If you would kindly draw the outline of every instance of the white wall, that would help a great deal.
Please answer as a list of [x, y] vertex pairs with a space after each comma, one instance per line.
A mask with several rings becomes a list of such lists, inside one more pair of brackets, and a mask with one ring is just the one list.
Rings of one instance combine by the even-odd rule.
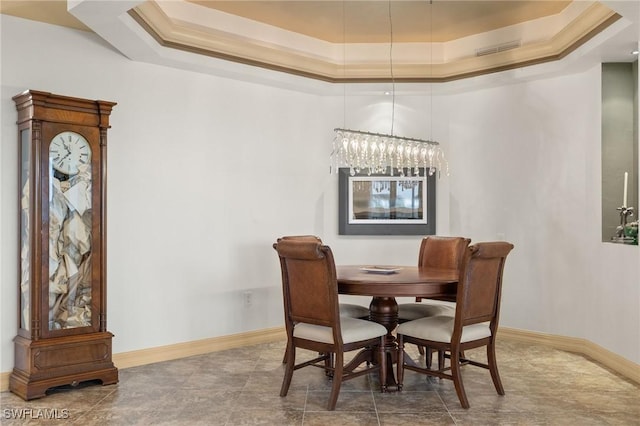
[[559, 335], [585, 338], [635, 362], [640, 361], [640, 254], [637, 246], [624, 246], [601, 242], [600, 119], [600, 65], [596, 64], [591, 70], [580, 74], [450, 96], [448, 100], [450, 115], [450, 155], [454, 172], [451, 178], [450, 233], [466, 235], [475, 240], [488, 240], [502, 236], [516, 245], [508, 260], [504, 287], [501, 325]]
[[[415, 264], [420, 237], [337, 239], [337, 175], [329, 175], [329, 160], [334, 128], [343, 124], [342, 99], [317, 96], [129, 61], [91, 34], [28, 21], [2, 15], [2, 87], [1, 202], [2, 210], [1, 279], [1, 371], [9, 371], [13, 364], [12, 340], [17, 330], [17, 179], [16, 114], [12, 97], [26, 89], [43, 90], [59, 94], [119, 102], [112, 112], [108, 149], [108, 329], [115, 334], [114, 353], [283, 325], [279, 266], [272, 244], [279, 235], [315, 233], [334, 246], [335, 256], [342, 262], [390, 262]], [[388, 98], [362, 100], [362, 107], [382, 120], [391, 113]], [[424, 98], [408, 98], [404, 117], [417, 124], [424, 115]], [[242, 293], [249, 289], [254, 292], [252, 308], [243, 308]]]
[[[351, 95], [344, 113], [342, 97], [313, 95], [129, 61], [93, 35], [1, 15], [2, 46], [0, 215], [0, 372], [10, 371], [13, 365], [13, 339], [17, 326], [17, 158], [14, 95], [26, 89], [119, 102], [112, 113], [108, 152], [108, 329], [113, 332], [116, 353], [282, 325], [279, 266], [270, 244], [281, 234], [315, 233], [331, 245], [339, 263], [416, 263], [419, 237], [349, 237], [337, 235], [337, 176], [328, 174], [328, 159], [334, 126], [387, 131], [391, 108], [387, 97]], [[508, 263], [502, 321], [504, 325], [585, 338], [639, 363], [639, 249], [599, 244], [599, 74], [593, 70], [580, 75], [434, 99], [434, 137], [443, 141], [451, 159], [452, 176], [438, 181], [438, 234], [465, 234], [476, 240], [491, 240], [502, 234], [517, 246]], [[397, 96], [396, 133], [422, 137], [430, 131], [430, 107], [423, 96]], [[242, 292], [253, 290], [254, 306], [243, 308]], [[602, 302], [607, 309], [605, 316], [595, 310]]]

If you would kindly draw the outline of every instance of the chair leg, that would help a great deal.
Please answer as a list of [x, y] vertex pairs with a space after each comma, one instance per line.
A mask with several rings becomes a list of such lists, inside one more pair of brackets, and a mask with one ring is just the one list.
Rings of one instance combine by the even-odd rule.
[[460, 368], [460, 351], [456, 348], [451, 348], [451, 371], [454, 384], [456, 391], [462, 407], [466, 409], [469, 408], [469, 405], [462, 380]]
[[335, 353], [335, 366], [333, 379], [332, 390], [329, 399], [327, 409], [332, 412], [335, 408], [338, 398], [343, 378], [344, 360], [342, 351]]
[[[421, 346], [422, 345], [417, 345], [419, 354], [421, 355], [425, 355], [425, 347]], [[428, 348], [426, 348], [427, 350], [428, 352]], [[429, 362], [428, 358], [427, 361]]]
[[495, 342], [493, 338], [487, 346], [487, 356], [488, 364], [492, 379], [497, 392], [500, 395], [505, 395], [504, 389], [499, 375], [496, 359], [495, 350]]
[[281, 387], [280, 396], [283, 397], [287, 395], [290, 385], [294, 369], [295, 363], [295, 346], [288, 342], [285, 354], [286, 363], [285, 372], [282, 385]]
[[438, 370], [442, 370], [444, 369], [445, 361], [445, 351], [443, 350], [438, 350]]
[[379, 350], [380, 368], [379, 373], [381, 388], [381, 392], [383, 393], [387, 391], [387, 373], [388, 375], [387, 368], [387, 354], [384, 345], [384, 337], [382, 337], [379, 346]]
[[[333, 353], [327, 353], [328, 357], [324, 360], [325, 371], [325, 375], [329, 377], [333, 377], [333, 367], [334, 357]], [[326, 355], [321, 353], [320, 355]]]
[[419, 348], [424, 348], [423, 352], [425, 356], [426, 367], [427, 369], [431, 369], [432, 365], [432, 361], [433, 349], [429, 347], [425, 347], [419, 346]]
[[398, 352], [397, 367], [397, 390], [402, 391], [403, 384], [404, 368], [404, 355], [405, 357], [404, 348], [404, 343], [402, 335], [398, 334], [397, 337]]
[[287, 340], [287, 342], [283, 356], [283, 358], [282, 363], [285, 364], [287, 363], [287, 355], [289, 348], [289, 343]]

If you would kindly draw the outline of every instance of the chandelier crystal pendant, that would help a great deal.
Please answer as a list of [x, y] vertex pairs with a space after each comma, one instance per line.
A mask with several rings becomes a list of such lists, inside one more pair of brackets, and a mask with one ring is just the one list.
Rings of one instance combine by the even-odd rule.
[[424, 168], [432, 176], [436, 170], [443, 170], [443, 164], [447, 175], [449, 174], [447, 160], [438, 142], [369, 132], [336, 128], [331, 157], [332, 168], [336, 173], [340, 167], [349, 167], [351, 175], [362, 173], [373, 174], [388, 174], [392, 176], [396, 173], [400, 176], [411, 175], [419, 176], [419, 169]]

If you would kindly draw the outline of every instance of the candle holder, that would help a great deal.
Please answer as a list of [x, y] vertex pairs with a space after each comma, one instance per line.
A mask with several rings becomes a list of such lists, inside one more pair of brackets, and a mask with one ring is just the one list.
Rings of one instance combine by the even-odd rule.
[[616, 209], [620, 212], [620, 225], [616, 229], [616, 235], [612, 237], [612, 242], [618, 243], [629, 244], [635, 244], [635, 238], [626, 235], [625, 230], [627, 227], [628, 218], [633, 216], [634, 208], [632, 207], [628, 207], [624, 205]]
[[632, 238], [634, 240], [630, 243], [637, 246], [638, 244], [638, 232], [639, 222], [637, 219], [636, 221], [628, 223], [627, 224], [624, 231], [626, 237]]

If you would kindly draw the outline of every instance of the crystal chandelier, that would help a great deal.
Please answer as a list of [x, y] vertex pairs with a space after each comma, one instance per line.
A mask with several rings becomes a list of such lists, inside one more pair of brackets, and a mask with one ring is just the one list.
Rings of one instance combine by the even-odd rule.
[[336, 128], [331, 157], [333, 170], [337, 171], [339, 167], [348, 167], [352, 175], [364, 172], [371, 174], [383, 174], [387, 173], [392, 176], [396, 173], [400, 176], [411, 175], [418, 175], [420, 167], [428, 171], [429, 175], [433, 175], [436, 170], [442, 170], [443, 165], [448, 176], [448, 163], [438, 142], [383, 134]]
[[[395, 136], [393, 131], [395, 111], [395, 80], [393, 70], [393, 23], [391, 17], [391, 1], [388, 2], [390, 33], [389, 56], [391, 80], [393, 88], [391, 126], [391, 135], [339, 128], [334, 129], [335, 134], [331, 156], [331, 169], [337, 174], [339, 167], [348, 167], [351, 175], [363, 173], [372, 174], [388, 174], [393, 177], [397, 172], [398, 176], [413, 175], [418, 176], [422, 167], [431, 176], [438, 170], [439, 174], [444, 170], [445, 174], [449, 176], [449, 167], [444, 152], [437, 141]], [[430, 32], [432, 32], [432, 11], [430, 11]], [[431, 65], [433, 62], [431, 46]]]

